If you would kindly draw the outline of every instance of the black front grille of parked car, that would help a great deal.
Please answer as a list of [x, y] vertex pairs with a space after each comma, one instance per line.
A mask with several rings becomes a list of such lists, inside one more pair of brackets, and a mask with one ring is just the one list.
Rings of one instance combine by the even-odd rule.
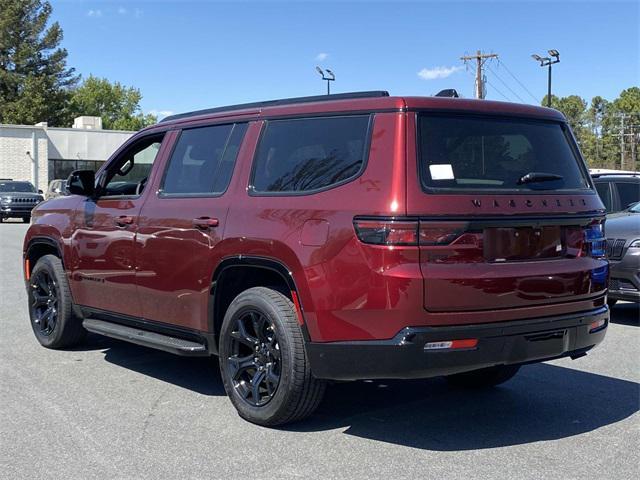
[[625, 239], [607, 239], [607, 257], [612, 259], [621, 258], [623, 252], [625, 243]]

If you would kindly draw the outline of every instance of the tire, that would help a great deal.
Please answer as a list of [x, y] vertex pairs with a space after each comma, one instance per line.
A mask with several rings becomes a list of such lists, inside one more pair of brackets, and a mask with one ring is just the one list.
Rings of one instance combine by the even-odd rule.
[[456, 387], [471, 388], [486, 388], [496, 386], [506, 382], [515, 376], [520, 369], [520, 365], [501, 365], [452, 375], [446, 377], [449, 383]]
[[298, 323], [295, 307], [289, 299], [281, 293], [265, 287], [255, 287], [240, 293], [231, 303], [225, 315], [220, 336], [219, 361], [221, 374], [226, 392], [241, 417], [252, 423], [271, 427], [299, 421], [311, 415], [320, 403], [326, 388], [326, 383], [313, 377], [305, 351], [303, 334]]
[[618, 301], [617, 299], [607, 299], [607, 305], [610, 307], [612, 307], [616, 305]]
[[28, 296], [31, 325], [37, 340], [45, 347], [53, 349], [68, 348], [80, 343], [85, 339], [86, 331], [82, 326], [82, 319], [75, 315], [71, 295], [66, 276], [61, 260], [53, 255], [45, 255], [38, 260], [31, 273], [28, 283]]
[[30, 215], [29, 217], [22, 217], [23, 224], [24, 223], [30, 223], [31, 219]]

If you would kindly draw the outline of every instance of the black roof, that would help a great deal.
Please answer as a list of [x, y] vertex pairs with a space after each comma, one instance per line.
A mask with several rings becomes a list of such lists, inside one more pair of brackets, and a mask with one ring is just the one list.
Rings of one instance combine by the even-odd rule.
[[336, 94], [289, 98], [225, 106], [224, 106], [182, 113], [165, 117], [160, 123], [200, 115], [210, 114], [229, 111], [270, 107], [294, 104], [318, 102], [353, 99], [377, 97], [389, 97], [388, 91], [364, 91], [362, 92], [355, 92]]

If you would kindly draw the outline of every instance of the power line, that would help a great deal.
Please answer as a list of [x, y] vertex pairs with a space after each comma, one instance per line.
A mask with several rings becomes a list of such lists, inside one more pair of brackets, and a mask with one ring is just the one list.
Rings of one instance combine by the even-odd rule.
[[532, 94], [526, 86], [514, 75], [502, 60], [498, 59], [499, 66], [500, 65], [502, 65], [505, 69], [524, 90], [533, 98], [536, 103], [540, 103], [540, 100]]
[[[485, 80], [486, 82], [487, 83], [492, 86], [493, 89], [505, 99], [510, 102], [512, 102], [512, 99], [508, 97], [504, 94], [492, 84], [487, 80]], [[471, 71], [466, 70], [466, 71], [471, 77], [475, 78], [475, 75], [470, 72]]]
[[505, 81], [503, 81], [501, 77], [488, 65], [487, 66], [487, 67], [495, 76], [509, 91], [515, 95], [515, 97], [519, 99], [522, 103], [526, 103], [518, 94], [507, 85]]

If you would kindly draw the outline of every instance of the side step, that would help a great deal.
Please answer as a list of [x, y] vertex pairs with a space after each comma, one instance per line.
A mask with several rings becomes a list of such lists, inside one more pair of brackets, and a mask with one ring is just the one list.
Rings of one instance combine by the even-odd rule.
[[140, 345], [161, 350], [179, 355], [188, 356], [205, 356], [209, 354], [206, 345], [197, 342], [140, 329], [106, 321], [90, 318], [83, 320], [83, 325], [85, 329], [91, 332]]

